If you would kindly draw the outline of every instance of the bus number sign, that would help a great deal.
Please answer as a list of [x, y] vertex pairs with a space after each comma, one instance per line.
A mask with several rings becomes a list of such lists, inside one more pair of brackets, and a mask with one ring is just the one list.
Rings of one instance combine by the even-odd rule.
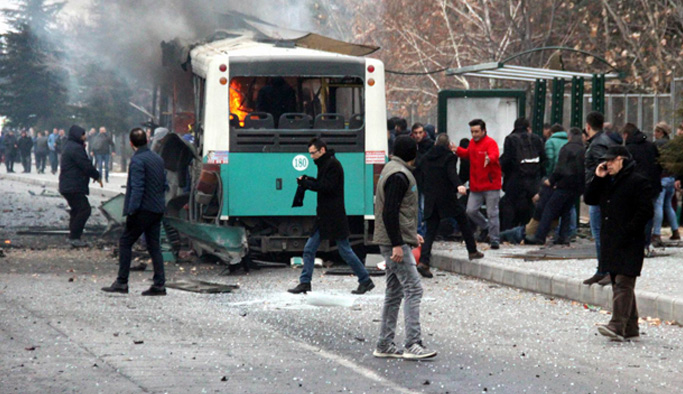
[[303, 171], [307, 169], [309, 164], [308, 158], [306, 156], [302, 155], [298, 155], [293, 158], [292, 163], [293, 168], [298, 171]]

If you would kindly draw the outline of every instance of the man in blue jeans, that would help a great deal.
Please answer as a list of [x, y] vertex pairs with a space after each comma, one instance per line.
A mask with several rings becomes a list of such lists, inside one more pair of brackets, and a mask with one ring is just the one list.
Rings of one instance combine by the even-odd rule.
[[294, 294], [305, 293], [311, 290], [311, 283], [314, 266], [315, 255], [323, 239], [335, 241], [342, 259], [351, 267], [358, 279], [359, 285], [357, 289], [352, 291], [353, 294], [363, 294], [373, 289], [375, 286], [363, 264], [352, 250], [348, 239], [350, 232], [344, 204], [344, 173], [341, 163], [336, 159], [334, 150], [328, 150], [325, 141], [319, 138], [314, 138], [309, 142], [308, 151], [318, 168], [317, 177], [313, 178], [304, 175], [297, 180], [298, 184], [307, 190], [317, 192], [317, 205], [316, 228], [304, 247], [303, 259], [304, 267], [299, 279], [299, 285], [287, 291]]

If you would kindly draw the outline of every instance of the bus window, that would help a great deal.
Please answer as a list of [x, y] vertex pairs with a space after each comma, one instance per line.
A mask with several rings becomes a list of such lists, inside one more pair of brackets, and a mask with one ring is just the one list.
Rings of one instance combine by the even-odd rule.
[[[296, 77], [265, 76], [261, 77], [235, 77], [231, 79], [229, 92], [230, 114], [233, 124], [241, 128], [246, 128], [245, 119], [249, 113], [269, 113], [273, 120], [273, 129], [329, 129], [333, 130], [346, 129], [352, 124], [354, 129], [361, 129], [363, 124], [361, 115], [364, 107], [363, 82], [359, 77]], [[263, 123], [246, 122], [254, 125]]]

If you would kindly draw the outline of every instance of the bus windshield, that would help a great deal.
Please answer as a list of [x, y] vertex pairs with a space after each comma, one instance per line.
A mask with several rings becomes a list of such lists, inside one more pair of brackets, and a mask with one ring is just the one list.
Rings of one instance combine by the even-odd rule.
[[231, 78], [229, 91], [230, 123], [231, 127], [240, 129], [301, 130], [312, 129], [321, 130], [357, 130], [363, 127], [363, 81], [357, 77], [289, 77], [272, 76], [238, 77]]

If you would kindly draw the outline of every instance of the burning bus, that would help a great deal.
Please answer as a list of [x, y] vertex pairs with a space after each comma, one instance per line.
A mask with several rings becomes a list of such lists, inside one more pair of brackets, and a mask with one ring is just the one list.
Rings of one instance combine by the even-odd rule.
[[[180, 185], [170, 201], [168, 219], [172, 226], [191, 239], [193, 247], [199, 254], [212, 254], [227, 262], [238, 263], [248, 252], [265, 253], [300, 253], [315, 224], [315, 195], [306, 196], [303, 207], [293, 208], [292, 203], [297, 187], [296, 179], [302, 175], [316, 176], [316, 169], [306, 147], [312, 137], [323, 137], [345, 168], [345, 198], [353, 245], [366, 245], [372, 237], [374, 184], [387, 156], [386, 107], [383, 62], [366, 56], [378, 48], [351, 44], [312, 34], [283, 30], [248, 17], [242, 19], [243, 30], [222, 32], [203, 43], [183, 48], [165, 43], [164, 59], [169, 59], [169, 48], [182, 56], [183, 71], [176, 67], [172, 85], [160, 103], [172, 130], [192, 133], [194, 154], [185, 154], [169, 136], [162, 145], [162, 157]], [[322, 244], [321, 250], [333, 251], [336, 245]], [[177, 102], [189, 99], [192, 103], [182, 106]]]

